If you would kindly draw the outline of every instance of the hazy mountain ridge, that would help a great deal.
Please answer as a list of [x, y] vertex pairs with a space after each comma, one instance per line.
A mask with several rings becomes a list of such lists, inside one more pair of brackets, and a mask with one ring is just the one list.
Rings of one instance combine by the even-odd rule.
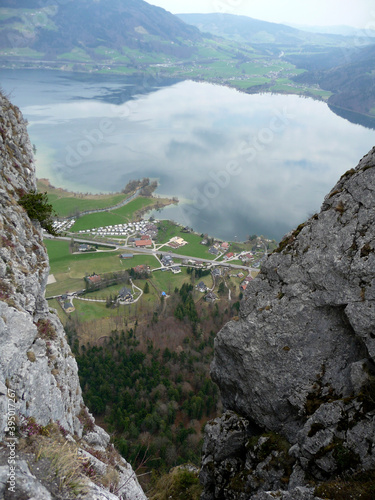
[[356, 28], [351, 26], [345, 25], [318, 26], [299, 25], [287, 23], [287, 25], [303, 31], [308, 31], [313, 33], [330, 34], [347, 36], [360, 38], [375, 37], [375, 30], [370, 28]]
[[195, 26], [203, 32], [207, 32], [219, 36], [227, 37], [233, 40], [244, 43], [261, 44], [270, 44], [270, 43], [294, 46], [303, 44], [330, 45], [334, 44], [338, 45], [343, 42], [346, 38], [340, 35], [315, 33], [302, 30], [283, 24], [264, 21], [245, 16], [217, 13], [210, 14], [178, 14], [177, 16], [185, 22]]

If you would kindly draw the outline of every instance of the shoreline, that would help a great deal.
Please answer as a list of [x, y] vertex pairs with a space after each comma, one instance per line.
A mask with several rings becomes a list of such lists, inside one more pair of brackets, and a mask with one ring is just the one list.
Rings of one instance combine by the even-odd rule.
[[[47, 178], [37, 179], [38, 192], [46, 188], [47, 195], [57, 193], [61, 194], [61, 198], [76, 200], [88, 200], [92, 201], [99, 200], [109, 200], [115, 196], [127, 196], [123, 193], [119, 192], [97, 195], [90, 193], [85, 194], [68, 190], [64, 188], [53, 186]], [[109, 206], [97, 209], [93, 209], [81, 212], [75, 216], [60, 215], [56, 218], [62, 221], [66, 221], [98, 213], [110, 212], [124, 206], [132, 201], [142, 197], [140, 188], [130, 191], [128, 197], [118, 204], [114, 206]], [[148, 198], [154, 199], [155, 203], [141, 208], [133, 213], [133, 217], [143, 219], [144, 215], [159, 209], [163, 209], [169, 206], [177, 205], [180, 201], [175, 197], [171, 198], [157, 197], [152, 193], [158, 187], [154, 185], [151, 195], [149, 193]], [[160, 219], [171, 223], [181, 228], [181, 231], [188, 228], [182, 224], [172, 219]], [[197, 231], [193, 228], [189, 227], [189, 231], [186, 231], [201, 237], [203, 233]], [[211, 235], [207, 235], [208, 238], [217, 241], [226, 241], [226, 239]], [[254, 235], [270, 242], [276, 242], [276, 240], [263, 235]], [[247, 240], [242, 241], [232, 240], [227, 241], [236, 244], [244, 244]], [[143, 180], [129, 181], [139, 185]], [[157, 216], [152, 218], [158, 220]]]
[[[146, 70], [144, 71], [134, 70], [133, 72], [127, 73], [112, 71], [103, 72], [84, 69], [80, 70], [66, 67], [41, 67], [29, 65], [30, 66], [16, 66], [11, 63], [8, 65], [0, 60], [0, 68], [5, 70], [34, 71], [51, 71], [65, 73], [70, 73], [80, 75], [95, 75], [107, 77], [145, 78], [145, 74], [149, 78], [154, 79], [155, 83], [161, 80], [165, 80], [170, 79], [178, 81], [185, 81], [190, 80], [199, 83], [206, 83], [226, 87], [245, 94], [260, 94], [264, 93], [284, 95], [291, 95], [309, 98], [326, 103], [330, 107], [356, 116], [360, 120], [364, 122], [370, 120], [372, 125], [368, 128], [375, 128], [375, 115], [368, 114], [355, 110], [343, 108], [329, 103], [329, 95], [325, 98], [318, 94], [314, 94], [312, 87], [306, 90], [303, 86], [299, 87], [290, 87], [301, 90], [301, 92], [291, 91], [290, 92], [286, 89], [275, 90], [271, 88], [269, 84], [252, 85], [249, 79], [249, 87], [236, 86], [227, 81], [217, 81], [214, 77], [208, 78], [185, 75], [172, 75], [160, 73], [154, 73]], [[19, 62], [25, 64], [32, 62], [27, 60]], [[327, 92], [332, 94], [332, 92], [321, 89], [322, 92]], [[351, 123], [361, 123], [356, 120]], [[332, 108], [332, 113], [336, 113]], [[86, 65], [83, 61], [81, 64]], [[106, 69], [107, 64], [104, 65]], [[351, 120], [347, 117], [346, 119]]]
[[[152, 182], [147, 178], [139, 180], [131, 180], [122, 191], [118, 192], [103, 194], [84, 193], [71, 191], [63, 188], [53, 186], [47, 178], [37, 179], [37, 187], [38, 191], [44, 191], [50, 195], [58, 198], [51, 201], [57, 215], [57, 219], [62, 220], [69, 220], [96, 213], [111, 212], [119, 209], [138, 198], [152, 199], [155, 202], [150, 205], [142, 207], [134, 212], [134, 215], [142, 216], [149, 211], [160, 209], [179, 202], [177, 198], [158, 197], [153, 194], [157, 186], [156, 182]], [[65, 213], [58, 209], [56, 202], [65, 202]], [[100, 207], [94, 206], [95, 201], [102, 202]], [[84, 209], [84, 205], [85, 201], [92, 202], [88, 204], [88, 208]], [[120, 200], [116, 199], [123, 198]]]

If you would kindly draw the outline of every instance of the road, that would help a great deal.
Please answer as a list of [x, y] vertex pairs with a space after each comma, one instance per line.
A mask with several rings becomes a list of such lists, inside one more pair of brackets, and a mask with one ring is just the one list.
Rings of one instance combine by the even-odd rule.
[[213, 266], [227, 266], [236, 269], [242, 269], [248, 272], [259, 269], [251, 268], [251, 267], [238, 264], [231, 264], [230, 260], [218, 262], [214, 260], [197, 257], [193, 257], [190, 255], [183, 255], [175, 253], [171, 251], [165, 251], [154, 249], [149, 249], [135, 248], [131, 246], [121, 245], [115, 243], [104, 243], [93, 240], [83, 239], [77, 238], [73, 236], [61, 236], [55, 237], [45, 234], [44, 236], [49, 239], [70, 241], [73, 237], [75, 242], [94, 245], [107, 246], [113, 251], [118, 250], [129, 250], [138, 254], [142, 254], [151, 255], [158, 259], [157, 255], [169, 255], [173, 258], [192, 260], [211, 264]]
[[[105, 299], [93, 299], [79, 296], [76, 292], [70, 292], [66, 294], [68, 295], [67, 296], [70, 300], [72, 304], [74, 299], [91, 302], [105, 303], [108, 301]], [[135, 285], [131, 279], [129, 279], [131, 286], [132, 284], [133, 293], [135, 296], [135, 289], [139, 291], [139, 294], [133, 301], [125, 303], [127, 302], [121, 303], [127, 305], [128, 305], [136, 303], [142, 296], [144, 292], [143, 291], [142, 289]], [[46, 297], [47, 300], [56, 299], [61, 297], [61, 295], [57, 295], [57, 296]]]

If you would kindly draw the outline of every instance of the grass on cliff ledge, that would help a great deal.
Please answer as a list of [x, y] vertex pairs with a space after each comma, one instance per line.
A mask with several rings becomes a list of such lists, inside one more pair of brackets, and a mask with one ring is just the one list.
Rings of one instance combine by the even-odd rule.
[[199, 500], [203, 491], [203, 489], [199, 482], [198, 474], [182, 467], [176, 467], [167, 474], [162, 475], [156, 482], [151, 490], [148, 494], [150, 500], [167, 500], [172, 499], [195, 500]]
[[[114, 492], [119, 486], [119, 477], [115, 464], [121, 461], [119, 453], [111, 446], [107, 450], [99, 452], [91, 448], [81, 440], [76, 442], [67, 440], [67, 431], [58, 423], [50, 423], [45, 426], [40, 425], [32, 418], [28, 418], [21, 429], [21, 436], [18, 443], [18, 454], [19, 458], [27, 460], [31, 473], [51, 492], [53, 498], [63, 498], [67, 500], [73, 500], [87, 494], [89, 480]], [[78, 417], [84, 427], [84, 431], [89, 432], [93, 427], [93, 423], [88, 414], [86, 409], [83, 407]], [[100, 460], [104, 467], [100, 469], [95, 467], [96, 459]], [[82, 450], [86, 451], [88, 455], [83, 455]]]
[[339, 500], [357, 499], [366, 500], [374, 500], [375, 496], [375, 470], [364, 472], [359, 472], [351, 476], [347, 476], [339, 477], [334, 480], [326, 482], [318, 486], [315, 490], [315, 495], [324, 499]]

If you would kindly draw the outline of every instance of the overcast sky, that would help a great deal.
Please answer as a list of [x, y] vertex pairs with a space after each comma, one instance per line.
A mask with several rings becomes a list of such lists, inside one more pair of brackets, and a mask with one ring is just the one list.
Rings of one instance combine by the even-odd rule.
[[151, 4], [159, 6], [173, 13], [201, 13], [222, 12], [232, 14], [243, 15], [271, 22], [305, 25], [325, 26], [334, 25], [346, 25], [368, 29], [375, 29], [375, 5], [374, 0], [146, 0]]

